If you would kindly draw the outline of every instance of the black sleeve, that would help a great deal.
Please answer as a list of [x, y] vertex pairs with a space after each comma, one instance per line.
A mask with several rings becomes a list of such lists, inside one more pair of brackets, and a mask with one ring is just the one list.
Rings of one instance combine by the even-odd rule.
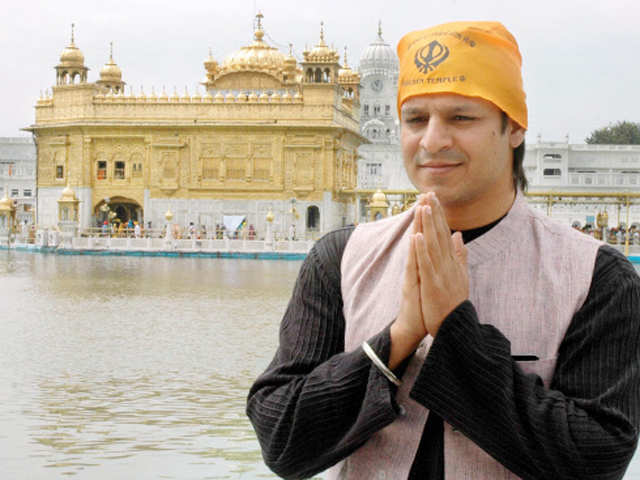
[[560, 348], [555, 372], [549, 389], [545, 389], [539, 376], [524, 373], [511, 358], [509, 341], [494, 327], [480, 324], [473, 305], [468, 301], [461, 304], [443, 323], [411, 392], [413, 398], [439, 415], [517, 475], [525, 479], [621, 479], [636, 448], [639, 415], [640, 385], [640, 280], [633, 267], [620, 253], [604, 245], [598, 252], [591, 286], [585, 303], [573, 317]]
[[[265, 462], [275, 473], [286, 478], [303, 478], [324, 470], [348, 455], [361, 445], [375, 432], [392, 422], [397, 417], [397, 406], [394, 400], [395, 388], [372, 364], [361, 348], [349, 353], [344, 352], [344, 322], [340, 284], [340, 263], [343, 249], [351, 230], [340, 230], [324, 237], [311, 250], [301, 268], [291, 299], [281, 323], [278, 349], [272, 362], [251, 388], [247, 404], [247, 413], [257, 434]], [[368, 341], [383, 361], [387, 364], [390, 351], [390, 336], [388, 327]]]

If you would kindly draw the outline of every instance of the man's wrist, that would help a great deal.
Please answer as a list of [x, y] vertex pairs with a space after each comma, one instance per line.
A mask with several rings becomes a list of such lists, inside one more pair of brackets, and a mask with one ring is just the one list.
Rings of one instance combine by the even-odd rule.
[[391, 348], [388, 365], [391, 370], [395, 369], [399, 365], [408, 357], [413, 354], [424, 337], [424, 335], [409, 331], [400, 323], [396, 320], [390, 327], [390, 332]]

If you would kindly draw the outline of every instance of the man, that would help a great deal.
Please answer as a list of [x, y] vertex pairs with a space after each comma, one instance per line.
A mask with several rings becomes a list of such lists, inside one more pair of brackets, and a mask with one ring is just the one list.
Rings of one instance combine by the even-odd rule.
[[266, 463], [283, 478], [304, 478], [331, 467], [328, 479], [621, 479], [636, 447], [639, 418], [640, 281], [630, 263], [614, 249], [530, 210], [521, 192], [526, 184], [522, 164], [527, 115], [517, 42], [501, 24], [492, 22], [458, 22], [408, 34], [399, 42], [400, 73], [398, 99], [403, 157], [410, 179], [423, 194], [413, 209], [395, 217], [329, 233], [315, 245], [302, 267], [281, 327], [279, 348], [272, 363], [250, 390], [247, 409], [257, 433]]

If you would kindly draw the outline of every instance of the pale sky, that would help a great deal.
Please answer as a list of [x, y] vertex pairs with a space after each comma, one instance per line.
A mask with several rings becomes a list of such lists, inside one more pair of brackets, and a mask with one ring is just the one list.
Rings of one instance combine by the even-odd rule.
[[170, 93], [176, 85], [181, 94], [187, 85], [191, 94], [204, 75], [203, 62], [210, 46], [217, 62], [251, 41], [256, 10], [262, 10], [266, 41], [286, 52], [290, 41], [299, 60], [306, 45], [312, 46], [318, 41], [320, 20], [325, 23], [325, 39], [342, 53], [346, 44], [349, 52], [349, 64], [353, 69], [366, 46], [376, 38], [378, 20], [382, 21], [383, 37], [395, 49], [399, 38], [406, 32], [453, 20], [500, 20], [518, 40], [523, 57], [524, 82], [529, 110], [528, 142], [534, 143], [538, 134], [545, 140], [563, 141], [568, 133], [571, 143], [581, 143], [592, 130], [620, 120], [640, 122], [640, 5], [633, 0], [540, 0], [536, 1], [500, 0], [367, 0], [286, 1], [282, 0], [185, 0], [179, 1], [147, 0], [105, 1], [81, 0], [27, 0], [3, 4], [3, 20], [0, 32], [0, 53], [4, 67], [0, 80], [2, 111], [0, 118], [0, 136], [28, 135], [18, 130], [34, 122], [34, 105], [41, 91], [55, 85], [55, 66], [63, 49], [70, 43], [70, 23], [76, 23], [75, 44], [84, 54], [90, 81], [95, 81], [109, 54], [109, 42], [114, 41], [114, 59], [123, 71], [123, 80], [137, 92], [142, 84], [147, 94], [154, 85], [158, 94], [164, 84]]

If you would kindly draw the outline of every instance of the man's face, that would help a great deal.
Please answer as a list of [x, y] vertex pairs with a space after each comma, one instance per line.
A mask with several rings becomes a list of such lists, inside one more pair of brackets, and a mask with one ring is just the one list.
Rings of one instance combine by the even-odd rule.
[[512, 149], [520, 145], [524, 137], [524, 130], [510, 120], [504, 133], [502, 127], [502, 113], [494, 104], [479, 98], [472, 98], [454, 94], [431, 94], [408, 99], [403, 105], [401, 111], [401, 141], [404, 164], [410, 180], [420, 192], [434, 191], [445, 208], [477, 207], [486, 208], [507, 197], [513, 198], [514, 188], [512, 174]]

